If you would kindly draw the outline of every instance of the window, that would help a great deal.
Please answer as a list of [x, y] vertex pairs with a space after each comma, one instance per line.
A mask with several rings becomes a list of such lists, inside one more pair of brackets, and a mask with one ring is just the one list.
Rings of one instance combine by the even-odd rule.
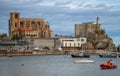
[[48, 28], [48, 25], [45, 25], [45, 28]]
[[17, 23], [15, 23], [15, 28], [17, 28]]
[[79, 37], [78, 39], [77, 37], [77, 41], [80, 41]]
[[71, 44], [70, 42], [70, 46], [71, 48]]
[[39, 25], [40, 25], [40, 22], [36, 23]]
[[31, 24], [34, 25], [35, 23], [33, 20]]
[[74, 42], [74, 46], [77, 46], [75, 44]]
[[84, 39], [81, 39], [81, 42], [84, 42]]
[[67, 46], [67, 43], [65, 43], [65, 46]]
[[22, 20], [20, 23], [20, 26], [24, 26], [24, 22]]
[[18, 14], [15, 14], [15, 18], [18, 18]]

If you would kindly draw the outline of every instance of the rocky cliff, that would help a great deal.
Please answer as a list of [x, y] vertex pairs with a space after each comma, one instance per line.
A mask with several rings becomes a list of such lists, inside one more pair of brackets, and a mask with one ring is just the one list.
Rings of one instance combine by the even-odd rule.
[[105, 32], [105, 30], [101, 29], [99, 30], [94, 31], [96, 32], [89, 33], [87, 39], [88, 39], [86, 44], [84, 45], [85, 49], [89, 50], [92, 49], [105, 50], [115, 51], [113, 49], [115, 48], [115, 44], [113, 44], [113, 40], [109, 37], [108, 36]]

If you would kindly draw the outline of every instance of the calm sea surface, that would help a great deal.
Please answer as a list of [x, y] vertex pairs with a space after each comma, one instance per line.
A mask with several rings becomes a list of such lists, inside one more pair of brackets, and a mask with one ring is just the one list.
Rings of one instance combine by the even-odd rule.
[[117, 58], [113, 59], [116, 63], [118, 66], [118, 68], [117, 69], [105, 70], [101, 70], [99, 66], [101, 63], [105, 63], [107, 59], [108, 58], [100, 58], [97, 56], [90, 56], [92, 57], [88, 59], [92, 59], [96, 61], [95, 63], [85, 64], [74, 64], [74, 60], [78, 60], [78, 58], [71, 58], [71, 56], [63, 55], [46, 55], [44, 56], [22, 56], [6, 57], [0, 57], [0, 76], [119, 76], [120, 74], [120, 58]]

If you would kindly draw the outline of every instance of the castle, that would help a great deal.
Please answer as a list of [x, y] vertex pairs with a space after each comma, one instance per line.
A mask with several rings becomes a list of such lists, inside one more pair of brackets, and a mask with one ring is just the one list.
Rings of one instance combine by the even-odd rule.
[[96, 22], [90, 22], [79, 24], [75, 24], [75, 37], [90, 37], [88, 36], [92, 33], [95, 33], [96, 30], [100, 30], [100, 26], [99, 17], [97, 17]]
[[43, 20], [45, 19], [41, 18], [20, 18], [20, 13], [16, 12], [12, 12], [11, 14], [10, 12], [9, 27], [9, 37], [12, 38], [17, 35], [17, 37], [21, 38], [19, 39], [35, 38], [52, 38], [54, 35], [53, 31], [49, 29], [51, 28], [50, 27], [48, 23]]
[[108, 49], [109, 48], [114, 49], [115, 45], [114, 46], [113, 41], [105, 32], [105, 30], [100, 28], [100, 24], [101, 26], [100, 21], [98, 16], [96, 19], [96, 21], [92, 22], [88, 22], [80, 24], [75, 24], [75, 37], [86, 37], [87, 39], [87, 44], [84, 46], [88, 48], [85, 49]]

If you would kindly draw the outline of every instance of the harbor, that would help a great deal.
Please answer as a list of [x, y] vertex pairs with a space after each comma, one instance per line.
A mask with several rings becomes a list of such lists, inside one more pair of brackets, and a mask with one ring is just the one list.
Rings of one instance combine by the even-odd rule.
[[97, 75], [102, 76], [115, 76], [113, 75], [119, 76], [119, 74], [120, 66], [119, 68], [120, 58], [117, 58], [113, 59], [116, 64], [118, 64], [118, 67], [115, 69], [101, 70], [99, 66], [100, 66], [101, 63], [105, 63], [109, 58], [102, 58], [102, 59], [97, 55], [92, 55], [90, 59], [89, 57], [90, 60], [95, 60], [95, 62], [94, 63], [90, 63], [89, 65], [89, 63], [85, 64], [84, 63], [80, 64], [81, 63], [75, 64], [74, 62], [75, 60], [79, 60], [79, 58], [75, 59], [70, 57], [72, 56], [68, 55], [41, 55], [43, 56], [39, 55], [41, 56], [19, 56], [15, 57], [17, 56], [9, 57], [0, 57], [0, 62], [1, 60], [0, 64], [1, 68], [0, 69], [0, 75], [3, 76], [99, 76]]
[[0, 76], [119, 76], [120, 74], [120, 17], [120, 0], [16, 0], [18, 1], [12, 0], [0, 0], [0, 11], [1, 9], [0, 16]]

